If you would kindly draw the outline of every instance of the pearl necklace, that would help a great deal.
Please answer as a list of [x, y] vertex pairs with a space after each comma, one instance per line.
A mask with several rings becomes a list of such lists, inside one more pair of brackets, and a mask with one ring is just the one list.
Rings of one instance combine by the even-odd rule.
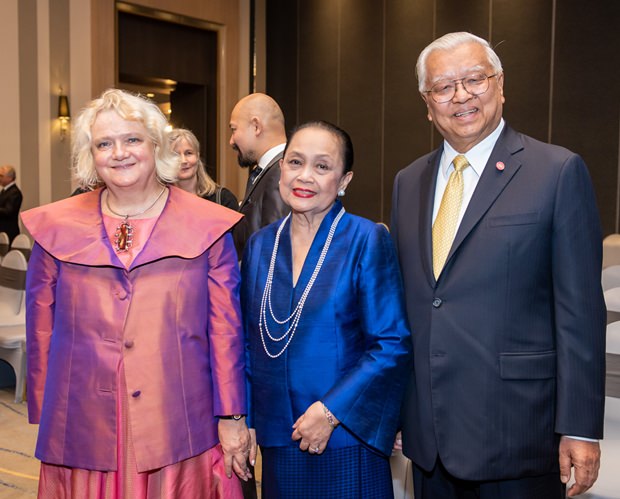
[[106, 191], [106, 196], [105, 201], [107, 209], [113, 214], [123, 218], [122, 222], [117, 226], [115, 234], [114, 247], [117, 252], [127, 252], [132, 247], [133, 241], [134, 227], [128, 219], [131, 217], [135, 217], [144, 214], [154, 207], [167, 188], [164, 186], [154, 201], [145, 209], [138, 213], [125, 215], [118, 213], [112, 209], [109, 203], [109, 191]]
[[[301, 317], [306, 300], [320, 271], [332, 241], [335, 231], [340, 220], [345, 213], [344, 206], [338, 214], [332, 223], [324, 246], [311, 277], [299, 301], [290, 316], [285, 319], [281, 320], [275, 317], [272, 307], [271, 295], [276, 258], [279, 245], [280, 237], [282, 231], [291, 214], [289, 213], [282, 222], [279, 227], [276, 236], [265, 286], [261, 302], [259, 321], [259, 328], [263, 347], [265, 352], [270, 358], [275, 359], [282, 355], [288, 347], [294, 336]], [[279, 325], [283, 325], [290, 322], [288, 328], [281, 336], [277, 337], [273, 336], [269, 330], [267, 318], [267, 306], [273, 321]], [[274, 342], [279, 342], [286, 339], [286, 343], [277, 354], [272, 354], [267, 347], [264, 335], [266, 333], [270, 340]]]

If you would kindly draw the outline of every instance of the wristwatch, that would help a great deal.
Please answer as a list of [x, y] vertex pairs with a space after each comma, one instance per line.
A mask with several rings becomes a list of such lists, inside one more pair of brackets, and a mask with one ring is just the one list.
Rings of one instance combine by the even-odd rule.
[[229, 420], [233, 420], [238, 421], [240, 420], [245, 416], [240, 414], [234, 414], [236, 415], [231, 415], [219, 416], [219, 419]]

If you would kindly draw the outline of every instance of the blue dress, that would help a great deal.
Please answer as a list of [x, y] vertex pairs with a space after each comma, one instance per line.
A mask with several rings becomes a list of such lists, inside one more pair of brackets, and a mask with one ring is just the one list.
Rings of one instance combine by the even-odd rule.
[[[331, 245], [306, 301], [293, 340], [279, 357], [271, 358], [266, 351], [277, 355], [287, 341], [275, 342], [260, 333], [259, 324], [261, 305], [279, 221], [254, 234], [249, 241], [243, 258], [241, 299], [245, 332], [250, 398], [249, 424], [256, 429], [257, 439], [263, 453], [263, 497], [332, 497], [343, 498], [344, 489], [356, 497], [354, 490], [362, 485], [362, 476], [375, 474], [379, 462], [383, 470], [378, 479], [390, 487], [374, 495], [364, 492], [363, 497], [392, 497], [388, 462], [398, 425], [405, 383], [412, 368], [411, 340], [406, 318], [400, 273], [392, 241], [385, 227], [346, 213], [337, 225]], [[337, 200], [319, 228], [306, 258], [296, 286], [292, 286], [292, 256], [289, 219], [282, 230], [272, 282], [271, 308], [278, 319], [284, 319], [294, 311], [316, 266], [332, 223], [343, 206]], [[291, 437], [293, 423], [317, 400], [321, 400], [341, 423], [334, 431], [323, 454], [317, 455], [301, 452]], [[279, 326], [269, 319], [269, 326], [272, 336], [281, 336], [289, 325]]]

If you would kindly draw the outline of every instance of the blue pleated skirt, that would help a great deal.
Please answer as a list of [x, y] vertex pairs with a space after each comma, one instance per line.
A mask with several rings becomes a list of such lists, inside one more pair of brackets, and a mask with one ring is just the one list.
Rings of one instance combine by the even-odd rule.
[[279, 447], [261, 448], [262, 460], [262, 476], [261, 487], [262, 499], [394, 499], [389, 459], [360, 445], [351, 447], [330, 449], [329, 447], [320, 455], [300, 451], [298, 447]]

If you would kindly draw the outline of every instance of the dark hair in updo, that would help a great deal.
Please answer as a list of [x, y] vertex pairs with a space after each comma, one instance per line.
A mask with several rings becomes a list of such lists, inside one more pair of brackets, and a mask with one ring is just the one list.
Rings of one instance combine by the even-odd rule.
[[348, 133], [339, 127], [329, 122], [321, 120], [316, 121], [310, 121], [297, 126], [291, 131], [286, 145], [284, 151], [285, 156], [289, 145], [296, 133], [304, 129], [311, 128], [317, 128], [326, 131], [335, 136], [340, 144], [340, 151], [345, 173], [352, 171], [354, 159], [354, 153], [352, 141]]

